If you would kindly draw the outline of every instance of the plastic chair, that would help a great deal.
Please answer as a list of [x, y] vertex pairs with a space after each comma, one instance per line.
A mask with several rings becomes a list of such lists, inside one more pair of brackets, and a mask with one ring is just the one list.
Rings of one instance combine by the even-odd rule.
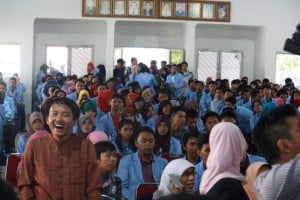
[[173, 154], [165, 153], [160, 156], [165, 159], [169, 162], [176, 159], [184, 157], [184, 154], [179, 154], [175, 155]]
[[19, 154], [10, 154], [7, 159], [6, 173], [5, 178], [6, 176], [6, 181], [13, 185], [15, 187], [17, 187], [17, 169], [18, 165], [21, 160], [21, 155]]
[[139, 184], [136, 189], [136, 200], [141, 200], [144, 196], [149, 195], [153, 195], [153, 194], [158, 188], [158, 184], [154, 183], [141, 183], [143, 184]]

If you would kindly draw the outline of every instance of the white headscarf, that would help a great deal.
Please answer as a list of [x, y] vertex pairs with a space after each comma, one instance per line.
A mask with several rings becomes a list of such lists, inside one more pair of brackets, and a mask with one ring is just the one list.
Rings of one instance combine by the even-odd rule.
[[165, 168], [162, 174], [160, 184], [158, 190], [162, 196], [168, 195], [172, 193], [170, 189], [170, 174], [174, 174], [174, 175], [179, 177], [180, 178], [184, 172], [188, 169], [192, 167], [194, 168], [195, 166], [191, 163], [188, 161], [184, 159], [177, 159], [168, 163], [168, 164]]

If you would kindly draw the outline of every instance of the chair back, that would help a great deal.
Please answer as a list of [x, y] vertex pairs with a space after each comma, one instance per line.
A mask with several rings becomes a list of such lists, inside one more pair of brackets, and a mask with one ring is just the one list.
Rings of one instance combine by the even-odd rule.
[[10, 154], [7, 159], [6, 174], [6, 181], [13, 185], [15, 187], [17, 187], [17, 171], [18, 165], [21, 160], [21, 155], [19, 154]]
[[139, 184], [136, 189], [136, 200], [140, 200], [144, 197], [148, 195], [153, 195], [153, 194], [158, 188], [158, 184], [154, 183], [141, 183], [143, 184]]

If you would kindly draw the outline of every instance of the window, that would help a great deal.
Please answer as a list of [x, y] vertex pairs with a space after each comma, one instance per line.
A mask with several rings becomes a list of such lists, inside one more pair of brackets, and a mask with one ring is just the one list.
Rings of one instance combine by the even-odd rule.
[[288, 77], [292, 79], [295, 85], [296, 86], [300, 86], [300, 76], [299, 78], [300, 70], [300, 56], [284, 53], [277, 53], [276, 58], [276, 83], [279, 83], [284, 84], [284, 80]]
[[62, 73], [66, 76], [66, 75], [75, 74], [80, 77], [86, 74], [86, 69], [87, 63], [92, 61], [93, 56], [93, 48], [89, 47], [85, 47], [65, 46], [47, 46], [47, 65], [54, 68]]
[[11, 45], [7, 44], [4, 45], [0, 44], [0, 71], [5, 79], [11, 77], [14, 73], [18, 73], [20, 76], [20, 45]]
[[198, 79], [204, 81], [208, 78], [206, 77], [210, 77], [214, 80], [218, 78], [224, 79], [228, 79], [230, 83], [233, 79], [238, 79], [240, 78], [242, 63], [242, 52], [238, 51], [222, 51], [204, 50], [200, 50], [198, 53]]
[[158, 68], [160, 68], [160, 62], [162, 61], [166, 61], [169, 63], [179, 64], [180, 63], [184, 60], [184, 52], [183, 50], [175, 49], [153, 48], [139, 48], [125, 47], [123, 48], [115, 48], [114, 55], [114, 63], [116, 66], [117, 60], [117, 59], [121, 58], [125, 60], [126, 64], [126, 66], [130, 66], [131, 64], [130, 59], [131, 61], [131, 57], [136, 57], [138, 61], [143, 63], [147, 65], [147, 66], [151, 66], [150, 65], [151, 60], [156, 60]]

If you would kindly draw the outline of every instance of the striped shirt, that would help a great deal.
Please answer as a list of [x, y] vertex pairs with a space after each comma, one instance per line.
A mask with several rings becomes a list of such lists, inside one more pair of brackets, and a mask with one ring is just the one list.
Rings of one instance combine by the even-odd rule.
[[265, 172], [259, 175], [254, 183], [255, 192], [259, 200], [293, 200], [300, 199], [300, 187], [299, 189], [300, 181], [300, 153], [294, 159], [284, 164], [277, 164], [273, 165], [271, 170]]

